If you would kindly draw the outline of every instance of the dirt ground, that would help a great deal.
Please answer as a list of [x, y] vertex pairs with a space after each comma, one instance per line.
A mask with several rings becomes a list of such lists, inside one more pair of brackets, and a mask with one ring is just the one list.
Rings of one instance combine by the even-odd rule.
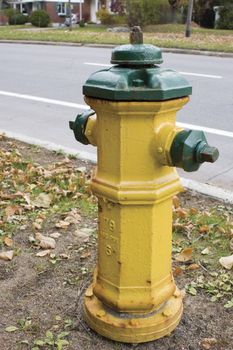
[[[82, 316], [82, 300], [84, 291], [92, 278], [92, 274], [95, 264], [97, 219], [95, 214], [91, 216], [83, 214], [81, 220], [78, 224], [72, 224], [64, 230], [55, 229], [55, 224], [64, 217], [57, 214], [47, 220], [42, 233], [48, 235], [58, 230], [61, 234], [56, 241], [56, 246], [52, 256], [36, 257], [37, 249], [28, 238], [33, 232], [32, 222], [28, 222], [27, 226], [20, 227], [14, 235], [14, 246], [17, 253], [12, 261], [0, 261], [0, 350], [26, 350], [31, 349], [98, 350], [120, 349], [125, 350], [133, 349], [142, 350], [196, 350], [200, 349], [233, 350], [233, 308], [223, 308], [224, 301], [213, 303], [205, 292], [201, 291], [195, 296], [187, 294], [184, 300], [184, 312], [181, 322], [174, 332], [169, 336], [156, 341], [144, 344], [121, 344], [106, 339], [92, 332], [84, 322]], [[20, 152], [26, 157], [30, 156], [36, 162], [44, 165], [63, 159], [64, 155], [60, 155], [42, 149], [38, 150], [34, 147], [26, 147], [23, 143], [17, 142]], [[201, 210], [224, 204], [216, 200], [188, 191], [180, 197], [184, 207], [197, 207]], [[176, 277], [176, 282], [182, 290], [193, 276], [181, 275]], [[55, 343], [59, 336], [67, 341], [59, 348]], [[86, 162], [76, 160], [76, 165], [91, 168]], [[44, 345], [42, 340], [53, 337], [51, 344]], [[215, 342], [205, 343], [205, 338], [214, 338]], [[6, 328], [10, 326], [18, 328], [7, 333]]]

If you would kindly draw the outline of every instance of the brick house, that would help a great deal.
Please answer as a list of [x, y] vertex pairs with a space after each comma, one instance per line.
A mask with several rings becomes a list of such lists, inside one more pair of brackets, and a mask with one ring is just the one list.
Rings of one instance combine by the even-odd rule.
[[8, 19], [6, 15], [4, 14], [4, 10], [8, 8], [9, 6], [6, 0], [0, 0], [0, 25], [4, 25], [8, 23]]
[[[22, 13], [29, 14], [35, 10], [42, 9], [49, 13], [52, 23], [63, 23], [65, 18], [68, 13], [69, 0], [11, 0], [10, 2], [12, 7], [18, 10]], [[97, 22], [96, 13], [98, 9], [104, 6], [110, 9], [111, 7], [112, 0], [70, 0], [71, 5], [72, 13], [77, 14], [80, 19], [84, 19], [86, 22], [90, 21], [95, 23]]]

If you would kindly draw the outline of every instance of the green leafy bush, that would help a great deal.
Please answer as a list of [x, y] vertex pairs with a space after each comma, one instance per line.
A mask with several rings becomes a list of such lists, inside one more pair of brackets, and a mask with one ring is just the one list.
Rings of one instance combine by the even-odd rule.
[[7, 8], [9, 9], [5, 9], [4, 12], [4, 13], [8, 18], [15, 14], [19, 13], [20, 12], [12, 8]]
[[29, 21], [29, 19], [28, 15], [25, 15], [19, 12], [19, 11], [12, 8], [9, 8], [5, 10], [4, 13], [8, 18], [8, 21], [10, 25], [17, 25], [24, 24]]
[[8, 21], [10, 25], [21, 25], [26, 23], [30, 20], [29, 19], [28, 15], [25, 15], [21, 13], [16, 13], [12, 14], [9, 18], [8, 16]]
[[232, 5], [228, 5], [221, 8], [220, 9], [219, 13], [220, 17], [217, 23], [217, 28], [222, 29], [233, 29], [233, 7]]
[[149, 0], [127, 0], [126, 4], [127, 8], [127, 12], [128, 16], [127, 17], [128, 25], [131, 26], [137, 25], [142, 26], [153, 24], [168, 23], [171, 19], [171, 9], [169, 4], [167, 0], [155, 0], [157, 1]]
[[49, 15], [46, 11], [42, 10], [38, 10], [33, 12], [32, 13], [30, 18], [31, 24], [37, 27], [48, 27], [49, 23], [50, 23], [50, 19]]
[[81, 28], [85, 27], [85, 22], [82, 18], [82, 20], [80, 20], [79, 25]]
[[101, 22], [102, 24], [107, 25], [122, 25], [126, 24], [126, 17], [123, 15], [113, 14], [109, 12], [106, 8], [102, 8], [96, 13], [97, 17]]

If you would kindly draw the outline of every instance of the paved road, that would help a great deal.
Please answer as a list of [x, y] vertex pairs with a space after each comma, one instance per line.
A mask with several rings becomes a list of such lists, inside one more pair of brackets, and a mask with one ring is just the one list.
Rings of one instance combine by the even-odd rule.
[[[82, 85], [91, 73], [101, 68], [100, 64], [109, 64], [111, 49], [96, 48], [6, 44], [0, 43], [0, 130], [5, 130], [51, 142], [82, 151], [95, 152], [94, 148], [90, 146], [83, 146], [76, 143], [71, 132], [68, 128], [68, 121], [74, 119], [77, 113], [83, 110], [76, 105], [72, 107], [71, 103], [83, 105]], [[228, 189], [233, 190], [233, 89], [232, 85], [233, 77], [233, 59], [165, 53], [163, 66], [181, 71], [193, 86], [193, 94], [190, 102], [178, 115], [178, 122], [191, 124], [219, 130], [221, 135], [206, 133], [209, 143], [220, 148], [220, 159], [214, 164], [204, 164], [197, 173], [188, 173], [180, 172], [182, 176]], [[22, 94], [41, 97], [41, 102], [34, 99], [22, 98]], [[52, 99], [58, 101], [63, 101], [60, 105], [50, 101], [43, 100], [43, 98]], [[19, 94], [15, 96], [9, 96], [9, 92]], [[229, 132], [227, 137], [221, 130]], [[63, 105], [65, 101], [69, 102], [67, 106]], [[3, 95], [5, 91], [8, 95]]]

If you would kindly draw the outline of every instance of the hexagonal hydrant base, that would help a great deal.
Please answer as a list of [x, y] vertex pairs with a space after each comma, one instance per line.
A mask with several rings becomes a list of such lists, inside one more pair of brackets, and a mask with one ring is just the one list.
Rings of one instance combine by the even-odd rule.
[[170, 334], [176, 327], [180, 321], [183, 309], [182, 297], [180, 292], [177, 288], [173, 295], [158, 309], [150, 313], [141, 314], [119, 313], [107, 307], [91, 293], [86, 293], [84, 308], [84, 319], [90, 327], [92, 329], [103, 336], [116, 341], [128, 343], [140, 343], [152, 341]]

